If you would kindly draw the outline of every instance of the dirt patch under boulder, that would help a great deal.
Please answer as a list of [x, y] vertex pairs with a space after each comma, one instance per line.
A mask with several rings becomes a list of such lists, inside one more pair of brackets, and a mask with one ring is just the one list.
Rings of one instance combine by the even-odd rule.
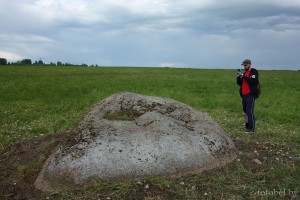
[[33, 182], [34, 183], [44, 162], [58, 145], [68, 137], [68, 133], [58, 133], [54, 135], [49, 135], [36, 138], [27, 139], [21, 142], [8, 146], [1, 151], [0, 152], [0, 175], [1, 179], [0, 184], [0, 199], [41, 199], [42, 195], [41, 191], [35, 189]]

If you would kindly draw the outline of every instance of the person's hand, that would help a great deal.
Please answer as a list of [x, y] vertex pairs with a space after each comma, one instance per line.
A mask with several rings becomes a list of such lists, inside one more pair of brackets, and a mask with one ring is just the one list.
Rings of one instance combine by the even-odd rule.
[[243, 73], [242, 72], [238, 72], [237, 75], [238, 77], [242, 78], [243, 77]]

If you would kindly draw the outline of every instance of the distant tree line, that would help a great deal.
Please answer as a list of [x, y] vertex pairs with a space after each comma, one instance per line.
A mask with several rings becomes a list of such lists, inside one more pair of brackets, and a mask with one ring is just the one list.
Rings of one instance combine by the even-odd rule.
[[7, 59], [3, 58], [0, 58], [0, 65], [7, 65], [8, 64]]
[[[0, 58], [0, 65], [39, 65], [56, 66], [84, 66], [88, 67], [89, 65], [83, 63], [80, 65], [78, 65], [66, 62], [66, 64], [60, 61], [55, 62], [57, 63], [51, 62], [48, 64], [42, 61], [42, 59], [40, 59], [37, 61], [32, 62], [32, 60], [30, 59], [23, 59], [19, 61], [13, 62], [8, 62], [6, 58]], [[98, 65], [91, 65], [89, 66], [92, 67], [98, 67]]]

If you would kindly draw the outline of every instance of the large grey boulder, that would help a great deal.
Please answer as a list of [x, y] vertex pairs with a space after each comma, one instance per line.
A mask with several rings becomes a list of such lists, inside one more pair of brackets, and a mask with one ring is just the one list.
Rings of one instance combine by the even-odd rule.
[[175, 177], [200, 172], [230, 163], [236, 158], [235, 147], [231, 139], [222, 128], [207, 115], [189, 106], [171, 99], [147, 96], [130, 93], [118, 93], [98, 103], [72, 131], [72, 135], [65, 143], [58, 147], [45, 163], [35, 183], [36, 187], [45, 191], [60, 190], [77, 187], [99, 180], [131, 179], [151, 175], [159, 175], [167, 177]]

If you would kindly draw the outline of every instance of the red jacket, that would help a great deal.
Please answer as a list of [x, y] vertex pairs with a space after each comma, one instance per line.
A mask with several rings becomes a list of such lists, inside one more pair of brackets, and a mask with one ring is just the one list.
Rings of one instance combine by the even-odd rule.
[[240, 95], [243, 96], [242, 91], [242, 86], [244, 81], [248, 82], [245, 84], [244, 82], [244, 86], [248, 84], [250, 89], [250, 94], [257, 98], [258, 98], [258, 88], [257, 90], [259, 83], [259, 76], [258, 72], [255, 68], [251, 68], [249, 77], [246, 75], [245, 75], [247, 72], [242, 76], [244, 77], [237, 77], [237, 83], [240, 87]]

